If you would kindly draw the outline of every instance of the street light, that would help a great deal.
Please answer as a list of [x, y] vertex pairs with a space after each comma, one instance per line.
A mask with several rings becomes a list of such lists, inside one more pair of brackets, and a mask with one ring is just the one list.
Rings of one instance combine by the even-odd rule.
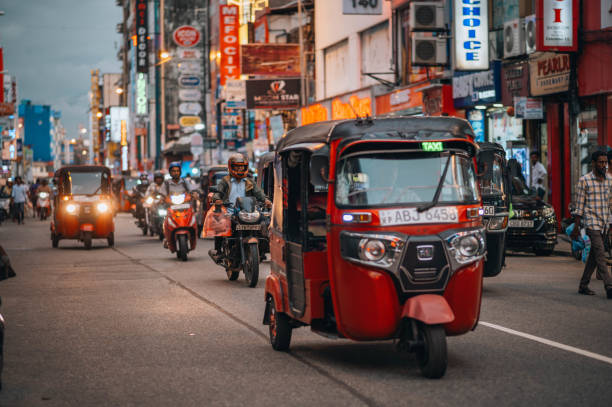
[[120, 95], [125, 91], [121, 88], [119, 87], [117, 88], [116, 88], [115, 92]]
[[97, 119], [102, 118], [103, 114], [102, 112], [98, 111], [96, 114], [96, 117], [99, 118]]

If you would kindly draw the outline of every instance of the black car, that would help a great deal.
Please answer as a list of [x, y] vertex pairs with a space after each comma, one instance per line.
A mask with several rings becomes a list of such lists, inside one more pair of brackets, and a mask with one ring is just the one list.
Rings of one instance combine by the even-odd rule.
[[551, 255], [557, 242], [557, 221], [554, 209], [550, 204], [546, 203], [534, 194], [530, 194], [524, 187], [520, 193], [515, 192], [512, 196], [512, 203], [514, 215], [508, 222], [508, 226], [506, 246], [508, 249], [522, 251], [531, 251], [540, 256], [547, 256]]

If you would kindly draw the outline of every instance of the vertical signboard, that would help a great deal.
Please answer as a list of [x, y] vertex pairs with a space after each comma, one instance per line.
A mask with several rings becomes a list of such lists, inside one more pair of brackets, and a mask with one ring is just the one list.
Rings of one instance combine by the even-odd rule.
[[220, 83], [223, 87], [228, 79], [238, 79], [240, 74], [239, 60], [240, 62], [239, 47], [239, 7], [235, 5], [220, 5], [219, 13], [220, 19], [220, 51], [221, 55], [220, 62]]
[[136, 63], [137, 72], [147, 73], [148, 69], [148, 65], [147, 60], [148, 56], [147, 41], [148, 34], [147, 17], [148, 12], [147, 7], [148, 0], [136, 0], [136, 38], [137, 42]]
[[142, 116], [146, 116], [148, 114], [147, 85], [147, 74], [143, 73], [138, 73], [136, 81], [136, 94], [135, 99], [136, 111], [136, 115]]
[[464, 0], [464, 1], [454, 1], [454, 42], [455, 68], [458, 70], [489, 70], [489, 47], [488, 24], [488, 2], [484, 0]]
[[129, 123], [129, 107], [110, 107], [110, 126], [111, 130], [110, 139], [113, 142], [118, 143], [122, 141], [121, 124], [123, 122]]
[[577, 35], [579, 16], [579, 0], [538, 0], [536, 11], [536, 28], [537, 32], [536, 41], [538, 51], [577, 51]]

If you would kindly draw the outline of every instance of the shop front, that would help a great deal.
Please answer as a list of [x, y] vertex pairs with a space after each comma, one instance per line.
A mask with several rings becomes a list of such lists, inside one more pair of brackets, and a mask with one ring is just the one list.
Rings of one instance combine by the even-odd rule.
[[443, 115], [454, 116], [461, 116], [464, 112], [458, 112], [453, 105], [451, 85], [428, 82], [407, 86], [376, 97], [376, 115], [405, 116], [416, 115], [439, 116]]
[[375, 100], [373, 93], [372, 88], [366, 88], [361, 90], [341, 95], [326, 99], [299, 109], [297, 120], [300, 126], [321, 121], [332, 120], [350, 119], [360, 117], [371, 117], [376, 110], [374, 104]]

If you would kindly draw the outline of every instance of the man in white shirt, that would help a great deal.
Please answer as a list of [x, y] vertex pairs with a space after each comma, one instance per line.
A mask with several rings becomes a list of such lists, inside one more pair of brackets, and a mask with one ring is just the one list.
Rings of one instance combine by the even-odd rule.
[[538, 197], [542, 199], [546, 196], [546, 189], [544, 185], [544, 181], [547, 175], [546, 169], [540, 161], [540, 152], [535, 150], [530, 153], [531, 170], [530, 175], [530, 182], [529, 186], [531, 190], [535, 192]]
[[16, 217], [19, 224], [24, 224], [24, 207], [28, 199], [27, 194], [28, 189], [26, 185], [22, 181], [21, 177], [16, 177], [16, 183], [13, 187], [12, 192], [12, 201], [14, 204]]

